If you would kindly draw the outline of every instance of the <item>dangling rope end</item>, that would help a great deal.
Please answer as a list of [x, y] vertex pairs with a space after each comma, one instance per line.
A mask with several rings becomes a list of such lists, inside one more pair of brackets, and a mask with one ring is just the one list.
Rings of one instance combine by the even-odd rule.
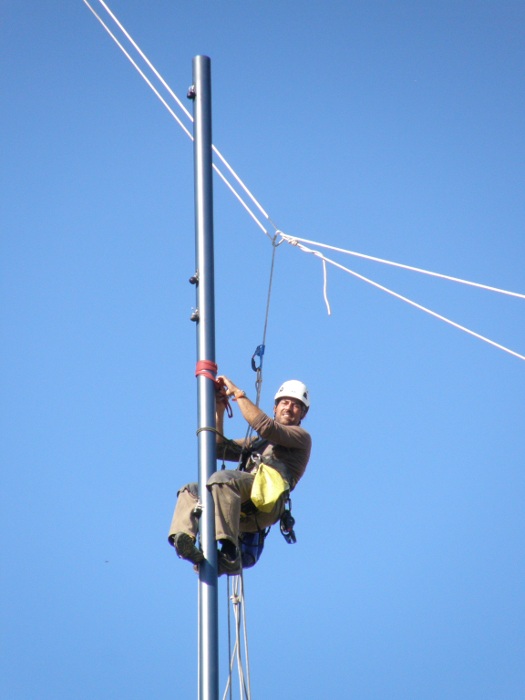
[[331, 309], [327, 294], [327, 269], [326, 262], [323, 257], [322, 261], [323, 267], [323, 293], [328, 315], [331, 316]]

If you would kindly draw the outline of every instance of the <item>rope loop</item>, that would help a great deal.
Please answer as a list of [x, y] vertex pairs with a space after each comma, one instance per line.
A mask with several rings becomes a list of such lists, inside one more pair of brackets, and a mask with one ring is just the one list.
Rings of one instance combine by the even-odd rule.
[[[285, 240], [283, 237], [284, 234], [281, 230], [277, 229], [274, 236], [272, 240], [272, 246], [275, 248], [279, 247]], [[280, 240], [276, 240], [279, 238], [280, 236]]]

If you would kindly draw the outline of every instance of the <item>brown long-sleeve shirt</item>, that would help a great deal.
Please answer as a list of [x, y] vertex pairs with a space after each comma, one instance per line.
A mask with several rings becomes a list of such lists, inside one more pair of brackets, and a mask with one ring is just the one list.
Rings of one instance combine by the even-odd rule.
[[[300, 426], [286, 426], [279, 423], [262, 412], [251, 422], [251, 426], [261, 438], [269, 442], [261, 447], [262, 461], [276, 469], [290, 485], [290, 490], [293, 490], [304, 473], [310, 457], [312, 443], [310, 434]], [[239, 457], [239, 449], [234, 449], [229, 442], [218, 446], [218, 455], [229, 461], [237, 461]]]

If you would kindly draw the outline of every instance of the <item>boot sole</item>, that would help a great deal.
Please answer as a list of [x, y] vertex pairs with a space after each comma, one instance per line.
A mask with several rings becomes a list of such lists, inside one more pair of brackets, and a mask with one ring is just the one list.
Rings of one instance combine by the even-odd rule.
[[204, 554], [197, 548], [191, 536], [184, 533], [178, 533], [174, 539], [174, 546], [179, 557], [189, 561], [195, 564], [197, 564], [204, 560]]

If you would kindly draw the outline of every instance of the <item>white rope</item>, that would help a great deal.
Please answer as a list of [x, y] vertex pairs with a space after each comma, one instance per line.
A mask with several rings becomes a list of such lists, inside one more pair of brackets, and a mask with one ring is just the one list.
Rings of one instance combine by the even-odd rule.
[[186, 134], [193, 141], [193, 136], [156, 88], [119, 41], [107, 26], [102, 19], [92, 7], [87, 0], [82, 0], [84, 4], [85, 4], [126, 57], [141, 76], [166, 108]]
[[224, 175], [217, 167], [214, 163], [213, 168], [215, 171], [221, 178], [238, 200], [255, 222], [261, 229], [266, 236], [273, 240], [271, 235], [245, 202]]
[[525, 299], [525, 294], [510, 291], [490, 286], [435, 272], [429, 271], [424, 269], [403, 264], [341, 248], [302, 238], [289, 236], [279, 231], [282, 238], [291, 244], [294, 241], [305, 243], [345, 254], [396, 267], [459, 283], [507, 295]]
[[247, 622], [246, 617], [246, 609], [244, 593], [244, 579], [242, 569], [240, 575], [237, 576], [238, 584], [240, 588], [242, 596], [242, 607], [243, 629], [243, 636], [246, 670], [246, 680], [245, 691], [247, 700], [251, 700], [251, 689], [250, 666], [248, 644]]
[[440, 320], [462, 331], [520, 359], [525, 361], [525, 356], [514, 351], [443, 316], [397, 293], [392, 290], [387, 288], [328, 258], [318, 251], [310, 249], [297, 241], [288, 237], [283, 239], [306, 253], [312, 254], [320, 259], [325, 263], [329, 263], [365, 282], [375, 287]]
[[[166, 89], [190, 121], [193, 121], [193, 117], [176, 94], [140, 48], [132, 37], [103, 0], [97, 0], [103, 7], [132, 45]], [[86, 0], [82, 0], [87, 4]]]
[[[232, 674], [234, 665], [236, 660], [238, 670], [240, 690], [243, 699], [251, 700], [251, 689], [249, 663], [244, 592], [243, 574], [235, 576], [228, 577], [227, 590], [229, 600], [231, 603], [235, 620], [236, 638], [233, 648], [230, 652], [229, 674], [222, 700], [226, 700], [228, 692], [232, 690]], [[246, 662], [246, 672], [245, 674], [242, 657], [241, 634], [241, 627], [244, 640], [244, 647]], [[232, 593], [230, 596], [229, 589], [230, 577], [232, 580]]]
[[[103, 0], [97, 0], [103, 7], [145, 62], [173, 98], [189, 120], [193, 123], [193, 117], [183, 103], [132, 37], [115, 15]], [[219, 150], [212, 144], [212, 149], [216, 154], [242, 188], [267, 220], [271, 221], [270, 217], [255, 197], [240, 178]]]
[[[370, 280], [324, 256], [318, 251], [314, 251], [301, 244], [306, 243], [323, 248], [416, 272], [519, 298], [525, 298], [525, 294], [517, 293], [478, 283], [367, 255], [298, 237], [291, 237], [279, 231], [267, 213], [215, 146], [211, 146], [214, 152], [262, 214], [272, 225], [284, 241], [297, 246], [304, 251], [315, 255], [323, 261], [323, 293], [329, 316], [331, 311], [327, 295], [327, 278], [326, 261], [331, 264], [431, 315], [477, 338], [521, 359], [525, 359], [523, 355], [519, 354], [436, 313]], [[87, 0], [82, 0], [111, 38], [189, 138], [193, 140], [192, 134], [146, 75]], [[103, 7], [184, 113], [187, 118], [193, 122], [192, 116], [171, 88], [103, 0], [97, 0]], [[220, 169], [213, 163], [213, 168], [266, 236], [274, 241], [266, 228]]]
[[327, 309], [328, 315], [331, 315], [331, 309], [328, 298], [327, 293], [327, 271], [326, 260], [322, 259], [323, 271], [323, 294], [325, 302]]
[[[193, 137], [191, 133], [129, 53], [103, 20], [92, 7], [87, 0], [82, 0], [114, 42], [130, 62], [135, 69], [176, 121], [188, 137], [193, 141]], [[133, 38], [103, 0], [97, 0], [102, 6], [147, 65], [182, 110], [188, 119], [193, 123], [193, 117], [160, 73], [140, 48]], [[277, 228], [268, 214], [218, 149], [212, 144], [212, 150], [217, 156], [263, 215], [272, 225], [276, 230]], [[272, 238], [264, 226], [214, 162], [212, 167], [235, 196], [262, 231], [271, 239]]]
[[221, 160], [228, 169], [232, 175], [247, 194], [263, 215], [272, 225], [277, 232], [277, 227], [270, 217], [251, 192], [226, 160], [215, 146], [212, 146], [212, 149]]

